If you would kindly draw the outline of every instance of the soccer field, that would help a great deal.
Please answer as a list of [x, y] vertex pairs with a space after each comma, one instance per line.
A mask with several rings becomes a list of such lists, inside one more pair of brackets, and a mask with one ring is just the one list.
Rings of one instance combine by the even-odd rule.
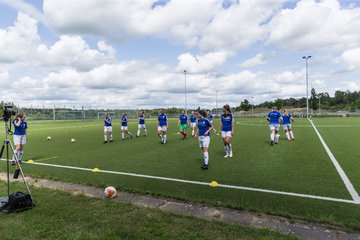
[[[360, 230], [360, 207], [342, 176], [331, 160], [310, 122], [306, 119], [297, 119], [293, 126], [296, 142], [288, 142], [282, 129], [279, 144], [274, 146], [269, 145], [269, 129], [265, 119], [236, 119], [235, 134], [232, 140], [234, 157], [230, 159], [223, 158], [224, 152], [221, 138], [215, 134], [211, 135], [209, 170], [201, 170], [202, 157], [197, 140], [192, 138], [183, 141], [178, 133], [177, 120], [171, 118], [168, 133], [168, 143], [162, 146], [156, 134], [157, 122], [149, 119], [147, 124], [149, 136], [130, 139], [120, 140], [120, 123], [113, 124], [115, 142], [103, 145], [103, 121], [83, 122], [29, 122], [28, 143], [25, 147], [24, 160], [32, 159], [34, 164], [23, 164], [23, 169], [26, 175], [88, 184], [103, 187], [111, 185], [123, 190], [165, 196], [185, 200], [299, 218], [332, 223]], [[360, 150], [359, 145], [360, 119], [356, 118], [313, 119], [314, 124], [357, 193], [360, 193]], [[129, 125], [129, 130], [135, 135], [138, 121], [132, 120]], [[219, 183], [220, 187], [209, 187], [211, 180]], [[2, 172], [6, 170], [5, 162], [1, 161], [0, 166]], [[98, 168], [101, 172], [92, 172], [93, 168]], [[70, 138], [75, 138], [77, 143], [71, 143]], [[51, 136], [52, 140], [48, 141], [46, 136]], [[216, 120], [214, 127], [219, 128]]]

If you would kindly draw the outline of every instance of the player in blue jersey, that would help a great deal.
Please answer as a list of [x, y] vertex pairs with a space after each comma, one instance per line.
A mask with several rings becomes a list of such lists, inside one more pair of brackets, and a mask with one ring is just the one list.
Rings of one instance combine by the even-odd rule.
[[196, 117], [193, 110], [192, 112], [191, 110], [191, 114], [189, 118], [190, 120], [190, 127], [192, 131], [192, 137], [195, 137], [195, 133], [196, 121]]
[[280, 112], [277, 111], [276, 107], [273, 107], [271, 112], [269, 113], [267, 117], [267, 121], [269, 121], [269, 126], [271, 133], [270, 138], [271, 136], [271, 145], [276, 144], [278, 144], [279, 136], [279, 120], [281, 116]]
[[291, 122], [294, 122], [294, 119], [293, 119], [291, 114], [289, 113], [287, 109], [285, 109], [283, 115], [282, 113], [281, 120], [282, 126], [285, 132], [286, 136], [289, 142], [290, 141], [295, 141], [294, 135], [292, 129]]
[[16, 117], [13, 122], [14, 128], [13, 136], [14, 146], [15, 144], [14, 154], [12, 160], [12, 164], [14, 165], [16, 164], [15, 159], [16, 158], [21, 163], [23, 155], [24, 144], [25, 145], [27, 141], [26, 129], [28, 128], [26, 120], [26, 115], [22, 113], [19, 113]]
[[187, 135], [188, 118], [186, 114], [185, 115], [185, 111], [182, 111], [181, 115], [179, 116], [178, 123], [180, 133], [183, 135], [183, 140], [185, 140]]
[[225, 158], [231, 157], [229, 158], [233, 158], [233, 153], [232, 148], [231, 139], [234, 134], [234, 118], [232, 112], [231, 114], [230, 106], [227, 104], [223, 106], [223, 107], [224, 114], [221, 115], [220, 130], [221, 128], [225, 154]]
[[127, 114], [125, 113], [122, 114], [121, 123], [121, 134], [122, 140], [126, 139], [124, 138], [124, 134], [126, 133], [130, 136], [131, 140], [133, 136], [132, 135], [130, 131], [128, 131], [128, 121]]
[[145, 116], [144, 111], [140, 111], [139, 120], [138, 128], [137, 132], [136, 137], [139, 137], [140, 135], [140, 130], [143, 129], [144, 129], [144, 136], [147, 136], [147, 131], [145, 123]]
[[[213, 121], [214, 117], [213, 116], [210, 112], [210, 110], [207, 110], [206, 113], [207, 113], [207, 117], [211, 124], [213, 125]], [[216, 133], [216, 130], [213, 126], [213, 132]]]
[[205, 111], [200, 110], [200, 111], [195, 113], [198, 119], [198, 133], [199, 145], [203, 152], [203, 155], [204, 161], [201, 167], [203, 169], [208, 169], [209, 161], [209, 157], [208, 150], [210, 142], [210, 132], [213, 128], [212, 124], [210, 122], [206, 117], [207, 115]]
[[110, 116], [109, 117], [109, 113], [105, 113], [104, 124], [104, 143], [107, 143], [108, 136], [109, 134], [110, 142], [113, 142], [112, 125], [112, 120]]
[[168, 121], [167, 116], [164, 112], [164, 109], [162, 109], [161, 108], [160, 113], [158, 116], [158, 129], [157, 133], [160, 139], [161, 144], [165, 144], [167, 139], [166, 133], [167, 131], [168, 125]]

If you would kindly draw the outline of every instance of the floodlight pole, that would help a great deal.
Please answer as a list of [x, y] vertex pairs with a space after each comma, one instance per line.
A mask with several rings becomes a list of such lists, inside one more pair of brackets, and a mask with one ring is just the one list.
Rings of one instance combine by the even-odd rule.
[[306, 115], [308, 119], [309, 116], [309, 108], [308, 93], [308, 59], [312, 58], [310, 57], [312, 56], [303, 56], [303, 59], [305, 59], [306, 65]]
[[187, 90], [186, 79], [186, 75], [187, 71], [185, 70], [184, 69], [184, 73], [185, 87], [185, 114], [187, 117]]
[[251, 96], [252, 100], [252, 113], [253, 117], [255, 117], [254, 112], [254, 96]]
[[317, 96], [319, 97], [319, 117], [321, 113], [320, 108], [320, 103], [321, 95]]

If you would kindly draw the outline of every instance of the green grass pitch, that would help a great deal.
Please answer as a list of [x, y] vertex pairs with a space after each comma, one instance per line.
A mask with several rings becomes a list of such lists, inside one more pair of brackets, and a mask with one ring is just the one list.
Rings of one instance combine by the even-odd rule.
[[[147, 120], [148, 136], [130, 139], [127, 135], [124, 141], [120, 140], [120, 122], [115, 120], [113, 126], [114, 136], [114, 143], [103, 144], [103, 121], [77, 122], [29, 122], [28, 143], [25, 147], [24, 159], [31, 159], [37, 162], [132, 173], [204, 182], [216, 181], [221, 184], [249, 187], [304, 194], [351, 200], [351, 197], [308, 120], [298, 118], [293, 126], [296, 142], [286, 142], [284, 131], [280, 130], [280, 144], [271, 147], [269, 143], [269, 129], [265, 119], [238, 119], [235, 128], [235, 135], [232, 140], [234, 156], [232, 159], [223, 159], [224, 153], [221, 137], [212, 133], [209, 151], [209, 171], [201, 170], [202, 156], [197, 139], [188, 139], [183, 142], [178, 134], [177, 119], [171, 119], [168, 131], [168, 143], [161, 145], [156, 134], [157, 123], [155, 119]], [[165, 196], [184, 200], [280, 215], [336, 224], [355, 229], [360, 229], [360, 205], [334, 202], [233, 189], [217, 188], [192, 184], [103, 173], [96, 173], [27, 164], [22, 164], [26, 175], [88, 184], [103, 187], [111, 185], [122, 190]], [[357, 191], [360, 192], [360, 151], [358, 137], [360, 133], [360, 119], [354, 118], [345, 119], [339, 118], [313, 119], [315, 124]], [[135, 137], [138, 121], [132, 120], [129, 125], [129, 129]], [[0, 162], [1, 171], [6, 171], [5, 162]], [[77, 143], [71, 143], [70, 138], [75, 138]], [[217, 130], [219, 123], [215, 121], [214, 125]], [[48, 141], [46, 136], [51, 136], [52, 140]]]

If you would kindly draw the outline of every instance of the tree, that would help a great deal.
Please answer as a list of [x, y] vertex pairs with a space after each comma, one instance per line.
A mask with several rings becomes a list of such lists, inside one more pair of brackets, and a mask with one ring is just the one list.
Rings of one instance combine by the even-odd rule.
[[275, 99], [274, 105], [278, 108], [276, 109], [281, 109], [282, 108], [284, 104], [282, 99], [278, 99], [276, 101]]
[[240, 105], [240, 110], [248, 111], [251, 107], [251, 105], [247, 99], [244, 99], [243, 103], [242, 101]]
[[312, 88], [311, 91], [310, 106], [313, 110], [319, 109], [318, 108], [318, 103], [317, 96], [316, 92], [314, 88]]

